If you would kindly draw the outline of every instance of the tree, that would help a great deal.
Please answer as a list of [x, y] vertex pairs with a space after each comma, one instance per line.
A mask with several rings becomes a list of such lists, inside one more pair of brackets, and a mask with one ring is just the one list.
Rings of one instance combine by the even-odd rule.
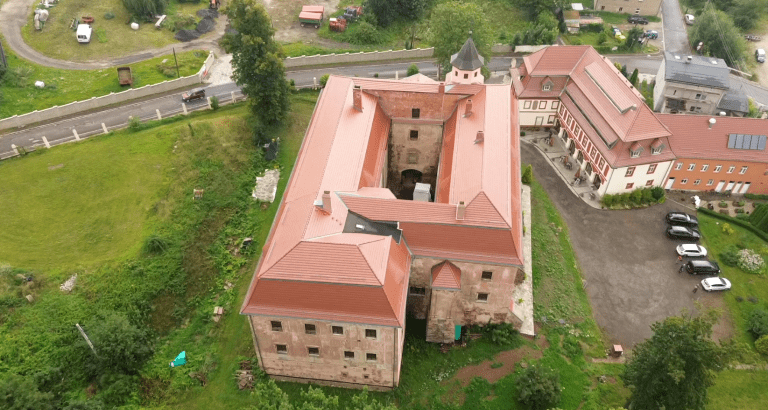
[[551, 369], [537, 365], [532, 365], [523, 371], [517, 381], [518, 395], [518, 400], [525, 405], [534, 410], [541, 410], [548, 409], [560, 401], [561, 387], [559, 381], [559, 376]]
[[756, 27], [757, 22], [768, 5], [765, 0], [738, 0], [726, 11], [732, 16], [736, 26], [744, 30], [750, 30]]
[[654, 332], [652, 337], [636, 346], [623, 375], [624, 383], [631, 389], [630, 408], [636, 410], [655, 409], [686, 409], [703, 410], [707, 400], [707, 388], [714, 384], [715, 372], [722, 369], [726, 360], [725, 350], [711, 340], [712, 326], [719, 320], [715, 311], [708, 311], [696, 317], [684, 315], [680, 317], [670, 317], [661, 322], [654, 323], [651, 327]]
[[435, 6], [429, 22], [429, 38], [434, 47], [434, 56], [445, 71], [450, 69], [450, 56], [459, 51], [471, 33], [474, 42], [480, 54], [486, 62], [490, 61], [491, 51], [491, 44], [494, 37], [482, 9], [476, 3], [464, 3], [456, 0], [452, 0]]
[[100, 374], [137, 374], [144, 363], [153, 353], [150, 336], [148, 331], [131, 323], [124, 314], [116, 312], [104, 312], [90, 324], [84, 327], [95, 348], [96, 356], [94, 356], [83, 340], [81, 347], [83, 354], [95, 358], [86, 362], [91, 368], [91, 373], [95, 375]]
[[522, 175], [521, 179], [524, 184], [531, 184], [533, 179], [532, 165], [528, 163], [523, 169]]
[[634, 86], [637, 87], [638, 83], [639, 72], [637, 68], [635, 68], [632, 73], [629, 79], [630, 83]]
[[415, 64], [411, 64], [408, 68], [406, 74], [408, 76], [414, 75], [419, 73], [419, 69], [417, 65], [414, 63]]
[[278, 387], [273, 379], [268, 378], [265, 380], [257, 383], [252, 393], [252, 396], [256, 404], [250, 407], [250, 410], [294, 410], [294, 406], [290, 402], [289, 396]]
[[756, 339], [766, 335], [768, 335], [768, 311], [759, 308], [753, 310], [750, 314], [748, 318], [747, 329]]
[[693, 44], [697, 44], [703, 41], [703, 49], [709, 55], [724, 59], [729, 66], [734, 66], [738, 60], [742, 58], [746, 49], [745, 41], [741, 36], [730, 17], [721, 11], [716, 11], [710, 5], [702, 15], [697, 17], [697, 21], [690, 32], [690, 38]]
[[0, 379], [0, 408], [7, 410], [48, 410], [54, 408], [52, 403], [53, 397], [52, 393], [41, 392], [32, 380], [18, 375], [3, 375]]
[[561, 0], [513, 0], [513, 3], [516, 7], [524, 12], [528, 21], [535, 21], [542, 14], [554, 12], [558, 8], [562, 10], [569, 1]]
[[398, 20], [415, 20], [419, 18], [428, 4], [427, 0], [368, 0], [365, 4], [365, 9], [375, 15], [379, 26], [385, 27]]
[[625, 48], [630, 51], [631, 51], [640, 47], [642, 43], [641, 44], [641, 39], [643, 35], [643, 29], [639, 27], [635, 26], [636, 27], [631, 28], [627, 34], [625, 42]]
[[259, 121], [259, 129], [255, 130], [256, 134], [265, 137], [269, 128], [279, 125], [286, 117], [289, 111], [289, 101], [290, 87], [285, 78], [284, 56], [280, 47], [273, 39], [274, 31], [270, 18], [261, 4], [257, 4], [254, 0], [232, 0], [224, 11], [237, 34], [227, 34], [222, 41], [225, 50], [232, 54], [233, 78], [238, 85], [242, 87], [244, 94], [248, 96], [251, 111]]
[[168, 0], [122, 0], [124, 7], [134, 16], [145, 18], [148, 17], [163, 14], [168, 4]]

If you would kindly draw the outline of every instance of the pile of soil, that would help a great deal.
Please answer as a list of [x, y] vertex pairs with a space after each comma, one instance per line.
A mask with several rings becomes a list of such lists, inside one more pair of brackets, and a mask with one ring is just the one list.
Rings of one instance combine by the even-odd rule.
[[215, 29], [216, 21], [212, 17], [208, 16], [202, 19], [198, 24], [195, 31], [202, 34], [209, 32]]
[[200, 37], [200, 33], [196, 30], [180, 30], [178, 31], [177, 31], [174, 37], [176, 39], [183, 42], [191, 41]]

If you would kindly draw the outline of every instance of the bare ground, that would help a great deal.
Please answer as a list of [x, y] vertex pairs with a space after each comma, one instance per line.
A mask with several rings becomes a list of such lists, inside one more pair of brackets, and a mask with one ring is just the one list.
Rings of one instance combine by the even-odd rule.
[[272, 19], [273, 25], [276, 30], [275, 39], [280, 42], [288, 43], [299, 42], [333, 48], [338, 48], [340, 43], [318, 37], [316, 28], [310, 27], [301, 27], [298, 18], [299, 13], [303, 5], [321, 5], [325, 7], [324, 17], [326, 22], [332, 13], [336, 11], [339, 5], [339, 0], [315, 0], [311, 1], [299, 0], [262, 0], [264, 5]]

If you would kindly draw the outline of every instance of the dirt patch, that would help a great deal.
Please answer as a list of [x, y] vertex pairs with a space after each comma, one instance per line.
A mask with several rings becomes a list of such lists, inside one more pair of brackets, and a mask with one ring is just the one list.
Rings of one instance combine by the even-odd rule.
[[[768, 63], [756, 63], [757, 65], [755, 69], [757, 76], [757, 81], [761, 86], [768, 87]], [[750, 54], [748, 58], [751, 58], [754, 62], [754, 54], [755, 50], [761, 48], [768, 51], [768, 33], [760, 33], [761, 41], [757, 42], [749, 42], [751, 46], [747, 48], [750, 50]]]
[[713, 332], [712, 337], [714, 341], [720, 342], [733, 338], [735, 329], [729, 309], [725, 305], [723, 295], [717, 292], [708, 293], [704, 291], [700, 299], [700, 300], [706, 308], [713, 308], [723, 313], [719, 321], [714, 325], [712, 330]]
[[51, 171], [65, 167], [64, 166], [64, 164], [60, 164], [56, 165], [50, 166], [49, 165], [48, 170]]
[[276, 30], [275, 39], [280, 42], [300, 42], [312, 44], [320, 44], [326, 46], [330, 44], [339, 44], [334, 42], [320, 38], [317, 34], [317, 29], [308, 27], [302, 28], [298, 20], [298, 16], [302, 6], [306, 4], [320, 5], [325, 6], [324, 21], [327, 25], [327, 20], [331, 14], [337, 11], [339, 4], [339, 0], [317, 0], [309, 2], [305, 0], [262, 0]]
[[[500, 353], [492, 360], [485, 361], [476, 365], [467, 366], [459, 370], [446, 384], [451, 384], [454, 380], [459, 381], [460, 387], [466, 387], [474, 377], [483, 377], [491, 383], [496, 382], [507, 375], [513, 372], [517, 363], [524, 359], [535, 360], [542, 358], [542, 351], [526, 346], [513, 350], [507, 351]], [[491, 366], [496, 363], [502, 365], [495, 368]]]

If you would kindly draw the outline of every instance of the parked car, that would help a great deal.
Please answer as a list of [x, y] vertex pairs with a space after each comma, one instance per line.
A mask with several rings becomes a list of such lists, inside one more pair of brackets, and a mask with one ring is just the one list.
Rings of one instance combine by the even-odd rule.
[[695, 244], [682, 244], [676, 247], [678, 255], [685, 257], [707, 257], [707, 250], [703, 246]]
[[658, 39], [658, 31], [654, 30], [647, 30], [644, 34], [645, 37], [652, 40], [657, 39]]
[[766, 53], [764, 49], [757, 49], [755, 52], [755, 57], [757, 62], [762, 63], [764, 63], [766, 59]]
[[698, 275], [711, 275], [716, 276], [720, 274], [720, 270], [719, 265], [715, 262], [707, 260], [693, 260], [686, 263], [685, 269], [689, 274]]
[[640, 24], [645, 25], [649, 23], [648, 19], [644, 17], [637, 15], [629, 15], [627, 19], [628, 22], [634, 24]]
[[685, 23], [688, 25], [693, 25], [695, 20], [695, 18], [694, 16], [690, 14], [686, 14], [684, 17]]
[[697, 241], [700, 239], [700, 234], [697, 230], [682, 226], [670, 226], [667, 230], [667, 236], [672, 239], [679, 239]]
[[673, 225], [694, 226], [692, 227], [698, 226], [698, 220], [692, 215], [680, 212], [676, 212], [672, 211], [674, 212], [669, 212], [666, 216], [666, 220], [669, 224]]
[[707, 278], [701, 281], [702, 288], [706, 291], [710, 292], [711, 291], [722, 291], [731, 289], [731, 284], [729, 280], [725, 278], [717, 277], [710, 277], [712, 278]]
[[185, 102], [189, 102], [193, 100], [201, 99], [205, 98], [205, 90], [200, 88], [201, 89], [194, 89], [188, 92], [183, 93], [182, 96], [182, 101]]

